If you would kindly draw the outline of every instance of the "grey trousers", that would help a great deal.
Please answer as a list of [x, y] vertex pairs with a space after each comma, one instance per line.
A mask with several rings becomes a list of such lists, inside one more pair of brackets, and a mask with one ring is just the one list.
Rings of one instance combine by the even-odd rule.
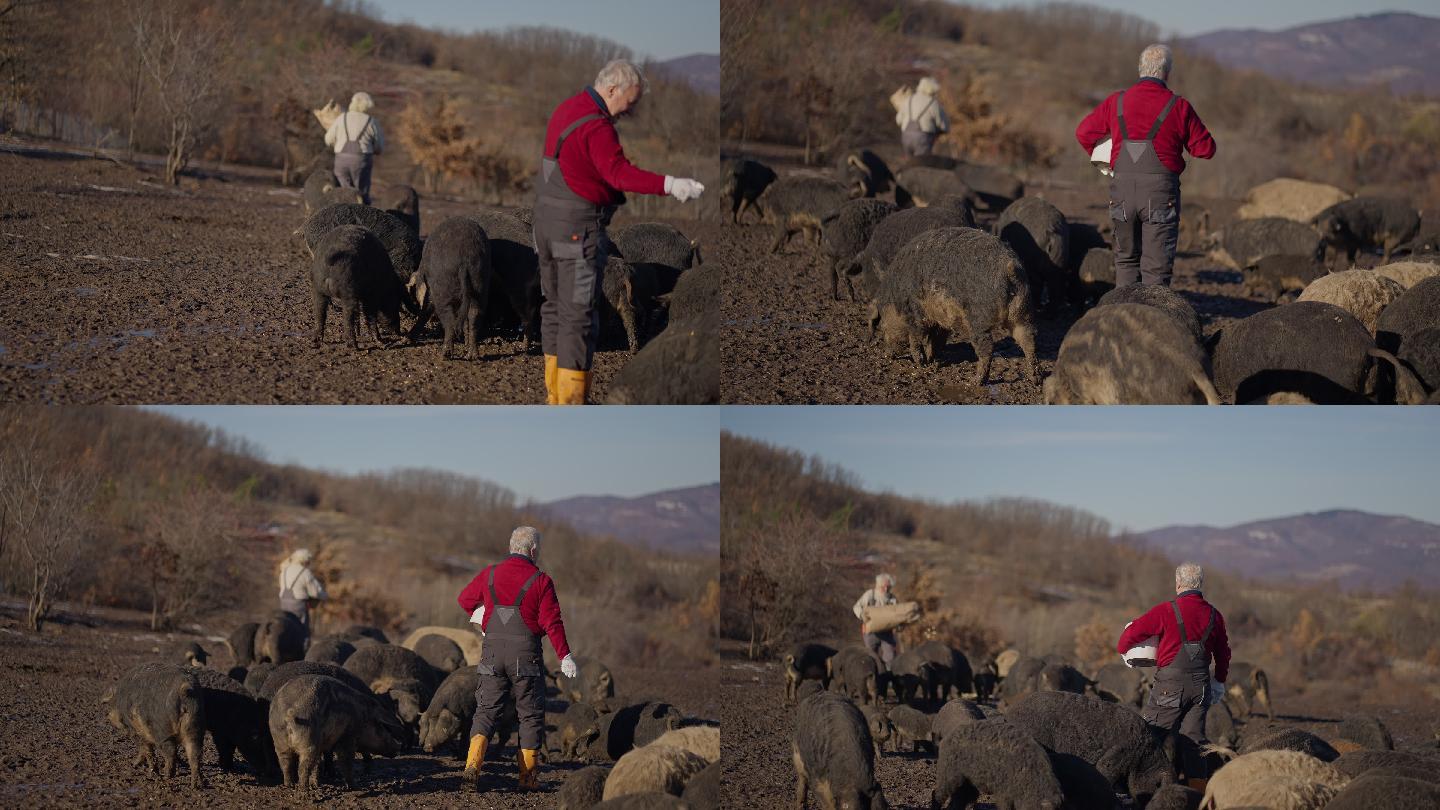
[[373, 154], [340, 153], [335, 155], [334, 173], [341, 187], [354, 188], [360, 191], [363, 202], [368, 206], [371, 201], [370, 192]]
[[884, 670], [888, 672], [896, 653], [896, 640], [893, 630], [889, 630], [879, 633], [867, 633], [862, 637], [865, 648], [882, 663]]
[[1111, 179], [1109, 211], [1114, 230], [1113, 239], [1117, 287], [1138, 283], [1170, 285], [1178, 239], [1181, 198], [1178, 177], [1172, 175], [1129, 173], [1118, 173]]
[[1179, 733], [1179, 749], [1186, 778], [1208, 778], [1208, 771], [1201, 748], [1208, 743], [1205, 732], [1206, 717], [1208, 712], [1206, 697], [1210, 673], [1193, 676], [1177, 673], [1173, 674], [1158, 672], [1145, 706], [1142, 711], [1142, 718], [1149, 724], [1168, 731]]
[[501, 719], [507, 694], [513, 699], [518, 720], [520, 748], [537, 750], [543, 747], [545, 732], [544, 701], [545, 690], [540, 654], [511, 639], [493, 634], [486, 640], [478, 668], [479, 677], [476, 689], [476, 707], [470, 732], [471, 737], [482, 735], [488, 739]]
[[930, 133], [925, 133], [914, 126], [902, 131], [901, 136], [902, 148], [907, 156], [918, 156], [931, 154], [936, 136]]
[[534, 232], [543, 300], [541, 307], [541, 335], [543, 352], [548, 355], [556, 355], [558, 368], [589, 372], [599, 332], [600, 298], [603, 294], [603, 274], [608, 240], [599, 224], [592, 218], [588, 221], [570, 220], [546, 215], [537, 207], [534, 225]]

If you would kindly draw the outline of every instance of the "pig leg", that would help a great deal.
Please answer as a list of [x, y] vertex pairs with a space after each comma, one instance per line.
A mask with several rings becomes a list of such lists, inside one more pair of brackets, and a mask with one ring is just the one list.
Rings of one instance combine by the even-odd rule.
[[790, 234], [788, 227], [785, 223], [779, 223], [776, 227], [776, 232], [769, 251], [771, 253], [778, 253], [788, 238]]
[[298, 782], [297, 767], [297, 754], [293, 751], [277, 752], [281, 768], [282, 780], [283, 785], [287, 787], [293, 786]]
[[466, 338], [466, 346], [467, 358], [472, 361], [477, 359], [478, 353], [478, 338], [481, 316], [485, 309], [487, 296], [485, 291], [480, 291], [476, 297], [468, 302], [468, 310], [465, 314]]
[[358, 332], [358, 318], [359, 314], [358, 309], [353, 302], [345, 302], [341, 304], [345, 328], [345, 334], [350, 346], [352, 350], [358, 351], [358, 344], [357, 340]]
[[808, 797], [808, 784], [807, 775], [798, 750], [794, 748], [793, 757], [796, 774], [796, 794], [794, 806], [795, 810], [805, 810]]
[[[1018, 322], [1012, 329], [1012, 337], [1021, 349], [1027, 361], [1026, 371], [1031, 382], [1038, 382], [1039, 375], [1035, 344], [1035, 331], [1032, 325]], [[948, 694], [948, 685], [945, 690]]]
[[988, 325], [984, 328], [977, 328], [977, 324], [972, 321], [969, 325], [970, 341], [976, 353], [978, 362], [975, 383], [983, 386], [987, 380], [993, 352], [993, 340]]
[[633, 355], [638, 351], [639, 343], [635, 314], [633, 308], [627, 307], [620, 312], [627, 338], [629, 353]]
[[199, 735], [187, 735], [184, 741], [184, 747], [187, 763], [191, 772], [191, 786], [198, 789], [205, 787], [202, 769], [203, 733]]
[[168, 778], [174, 776], [176, 771], [177, 749], [176, 742], [172, 739], [160, 743], [157, 747], [163, 760], [163, 775]]
[[328, 307], [328, 297], [322, 292], [316, 290], [313, 294], [313, 303], [316, 325], [312, 338], [312, 345], [317, 348], [322, 345]]
[[308, 793], [311, 787], [319, 787], [318, 773], [319, 769], [319, 759], [314, 751], [307, 748], [299, 752], [298, 775], [298, 784], [302, 791]]
[[454, 345], [456, 338], [455, 331], [460, 328], [460, 324], [452, 312], [450, 316], [441, 319], [442, 330], [443, 334], [442, 340], [441, 355], [441, 359], [448, 359], [450, 352]]
[[342, 744], [336, 748], [335, 753], [338, 769], [342, 782], [347, 789], [353, 788], [353, 760], [354, 754], [353, 747]]

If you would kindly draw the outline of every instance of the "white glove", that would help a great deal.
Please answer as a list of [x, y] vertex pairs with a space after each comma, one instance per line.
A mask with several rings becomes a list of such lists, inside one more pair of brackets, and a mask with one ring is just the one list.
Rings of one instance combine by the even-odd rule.
[[681, 202], [685, 202], [700, 197], [705, 187], [696, 180], [687, 178], [678, 178], [666, 175], [664, 188], [665, 192]]
[[578, 673], [578, 667], [574, 660], [572, 655], [568, 654], [560, 661], [561, 673], [567, 678], [575, 678]]

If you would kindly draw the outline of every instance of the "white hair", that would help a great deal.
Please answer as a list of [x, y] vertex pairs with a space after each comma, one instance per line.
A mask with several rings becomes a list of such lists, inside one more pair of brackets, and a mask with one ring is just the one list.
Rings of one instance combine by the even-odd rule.
[[529, 526], [522, 526], [514, 529], [510, 538], [509, 549], [511, 554], [521, 554], [532, 557], [540, 544], [540, 533], [536, 528]]
[[348, 112], [367, 113], [374, 107], [374, 102], [372, 98], [368, 93], [361, 91], [354, 94], [347, 109]]
[[1138, 66], [1140, 78], [1155, 78], [1163, 81], [1167, 80], [1173, 65], [1173, 58], [1171, 50], [1167, 45], [1157, 43], [1147, 46], [1141, 53]]
[[648, 92], [649, 88], [648, 81], [639, 67], [632, 62], [622, 59], [617, 59], [609, 62], [600, 70], [595, 79], [593, 85], [595, 89], [600, 90], [608, 86], [614, 86], [622, 90], [636, 85], [640, 86], [642, 94]]
[[305, 548], [299, 548], [292, 552], [287, 561], [291, 563], [296, 563], [302, 565], [308, 564], [313, 558], [312, 552]]
[[927, 75], [919, 80], [916, 87], [916, 92], [932, 96], [938, 94], [940, 87], [936, 79]]
[[1175, 582], [1177, 589], [1186, 590], [1198, 590], [1202, 588], [1204, 577], [1202, 566], [1192, 562], [1184, 562], [1175, 568]]
[[882, 584], [893, 587], [893, 577], [887, 573], [881, 573], [876, 575], [875, 580], [875, 584], [878, 586]]

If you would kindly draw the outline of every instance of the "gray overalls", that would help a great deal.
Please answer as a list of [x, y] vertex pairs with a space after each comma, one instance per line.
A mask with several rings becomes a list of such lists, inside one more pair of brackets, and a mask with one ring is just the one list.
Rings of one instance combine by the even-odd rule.
[[[281, 609], [294, 615], [305, 629], [308, 643], [309, 630], [308, 613], [308, 603], [303, 599], [296, 596], [293, 590], [296, 581], [298, 581], [299, 575], [297, 575], [296, 580], [291, 582], [280, 594], [279, 601]], [[302, 568], [302, 574], [305, 569]]]
[[[936, 134], [923, 131], [918, 122], [918, 116], [912, 116], [903, 129], [901, 135], [902, 146], [907, 156], [931, 155]], [[929, 102], [919, 115], [923, 116], [935, 102], [933, 95]], [[913, 96], [906, 99], [907, 110], [913, 101]]]
[[1152, 725], [1181, 735], [1179, 745], [1186, 779], [1207, 779], [1206, 765], [1200, 749], [1209, 742], [1205, 735], [1208, 687], [1211, 679], [1209, 654], [1206, 645], [1215, 625], [1215, 609], [1211, 605], [1209, 623], [1198, 641], [1189, 641], [1177, 602], [1171, 599], [1179, 630], [1181, 646], [1171, 663], [1157, 670], [1148, 701], [1142, 713], [1143, 720]]
[[1117, 101], [1118, 135], [1114, 140], [1120, 149], [1113, 162], [1114, 174], [1110, 183], [1110, 216], [1113, 221], [1117, 287], [1138, 282], [1170, 286], [1178, 240], [1180, 205], [1180, 177], [1160, 162], [1154, 147], [1154, 139], [1179, 96], [1172, 94], [1143, 140], [1129, 140], [1123, 110], [1125, 93], [1121, 92]]
[[493, 613], [488, 620], [478, 670], [479, 676], [476, 692], [476, 708], [470, 733], [472, 738], [483, 734], [487, 740], [501, 716], [507, 693], [513, 698], [519, 725], [520, 749], [541, 749], [544, 738], [544, 687], [540, 636], [530, 631], [520, 614], [520, 607], [528, 590], [541, 574], [538, 569], [523, 583], [512, 605], [502, 606], [495, 590], [495, 566], [491, 566], [488, 584]]
[[[336, 154], [334, 164], [334, 173], [341, 187], [354, 188], [359, 190], [364, 204], [369, 205], [371, 200], [370, 193], [373, 154], [363, 153], [358, 140], [352, 140], [349, 135], [347, 113], [342, 113], [341, 117], [345, 140], [340, 152]], [[361, 138], [374, 122], [373, 116], [367, 115], [367, 120], [360, 133]]]
[[566, 183], [557, 161], [567, 137], [581, 125], [607, 116], [597, 112], [576, 119], [561, 132], [552, 154], [542, 157], [540, 172], [536, 182], [537, 196], [534, 212], [534, 238], [538, 257], [543, 302], [541, 308], [541, 333], [543, 354], [556, 356], [558, 368], [579, 371], [590, 371], [599, 330], [599, 298], [603, 293], [603, 272], [610, 243], [605, 231], [616, 206], [600, 206], [576, 194]]

